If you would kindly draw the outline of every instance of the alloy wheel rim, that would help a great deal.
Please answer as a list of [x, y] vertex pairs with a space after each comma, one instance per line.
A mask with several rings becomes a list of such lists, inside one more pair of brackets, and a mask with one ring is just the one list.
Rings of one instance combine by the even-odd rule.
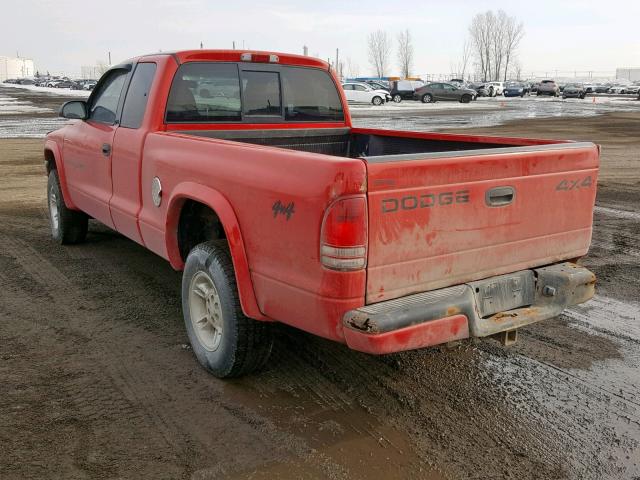
[[211, 277], [205, 272], [199, 270], [190, 282], [189, 297], [190, 318], [193, 328], [200, 343], [207, 351], [216, 351], [221, 342], [223, 331], [223, 317], [220, 297]]

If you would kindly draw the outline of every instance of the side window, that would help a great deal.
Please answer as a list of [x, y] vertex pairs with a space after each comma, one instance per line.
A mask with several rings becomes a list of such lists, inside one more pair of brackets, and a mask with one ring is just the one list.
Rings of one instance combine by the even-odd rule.
[[351, 84], [345, 84], [344, 86], [343, 84], [343, 89], [346, 90], [353, 90], [353, 85]]
[[89, 118], [95, 121], [112, 125], [115, 123], [117, 110], [118, 105], [126, 77], [128, 72], [124, 70], [117, 70], [110, 73], [108, 77], [101, 87], [90, 107]]
[[260, 71], [243, 71], [242, 75], [243, 87], [243, 113], [247, 115], [272, 116], [281, 116], [281, 98], [279, 76], [278, 72]]
[[149, 93], [156, 70], [156, 63], [139, 63], [136, 67], [129, 87], [126, 96], [120, 125], [123, 127], [136, 129], [140, 127], [146, 108]]
[[180, 66], [174, 78], [168, 100], [166, 116], [166, 122], [177, 123], [183, 122], [192, 123], [197, 123], [241, 121], [240, 83], [237, 64], [217, 63], [209, 63], [186, 63]]
[[364, 86], [360, 85], [356, 85], [358, 84], [354, 85], [354, 89], [358, 91], [366, 91], [366, 88]]

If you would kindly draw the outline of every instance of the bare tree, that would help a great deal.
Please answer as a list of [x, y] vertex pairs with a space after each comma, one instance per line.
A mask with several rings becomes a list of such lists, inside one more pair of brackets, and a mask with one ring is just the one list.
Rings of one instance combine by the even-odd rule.
[[472, 19], [469, 29], [470, 41], [484, 81], [506, 79], [510, 61], [524, 33], [523, 23], [517, 23], [516, 17], [510, 17], [500, 9], [497, 14], [492, 11], [476, 14]]
[[378, 29], [377, 31], [370, 33], [368, 39], [368, 48], [369, 62], [374, 69], [378, 77], [384, 77], [388, 69], [391, 52], [391, 42], [387, 32]]
[[350, 57], [349, 56], [346, 60], [346, 66], [347, 74], [349, 78], [355, 78], [359, 76], [359, 68], [357, 63]]
[[398, 65], [400, 69], [401, 76], [407, 78], [410, 76], [413, 65], [414, 52], [410, 30], [406, 29], [405, 31], [399, 33], [398, 38], [398, 50], [397, 55]]
[[461, 57], [460, 70], [461, 75], [463, 80], [464, 80], [470, 60], [472, 56], [473, 50], [473, 46], [471, 41], [468, 38], [464, 43]]
[[[505, 27], [504, 47], [505, 49], [505, 75], [504, 79], [506, 82], [507, 73], [509, 66], [509, 64], [524, 35], [524, 26], [522, 22], [518, 23], [514, 17], [508, 17], [507, 23]], [[518, 79], [520, 72], [520, 68], [517, 64]]]

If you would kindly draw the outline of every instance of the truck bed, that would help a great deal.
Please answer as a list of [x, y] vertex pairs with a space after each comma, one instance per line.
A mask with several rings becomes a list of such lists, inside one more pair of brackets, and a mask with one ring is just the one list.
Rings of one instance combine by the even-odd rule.
[[505, 149], [519, 147], [563, 143], [551, 140], [535, 140], [529, 139], [475, 136], [448, 134], [404, 132], [369, 129], [351, 129], [347, 128], [331, 129], [272, 129], [250, 130], [183, 130], [178, 133], [289, 149], [350, 158], [360, 158], [382, 160], [378, 157], [392, 156], [397, 158], [404, 155], [427, 154], [481, 150]]

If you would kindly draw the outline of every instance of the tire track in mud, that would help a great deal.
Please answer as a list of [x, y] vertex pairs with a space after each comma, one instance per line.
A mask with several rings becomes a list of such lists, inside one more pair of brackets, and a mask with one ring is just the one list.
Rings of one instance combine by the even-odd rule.
[[[93, 375], [72, 379], [63, 385], [67, 397], [74, 400], [77, 410], [87, 422], [109, 419], [133, 422], [149, 451], [164, 452], [167, 457], [183, 456], [188, 463], [190, 456], [206, 457], [215, 450], [215, 438], [197, 424], [202, 423], [202, 414], [194, 418], [179, 411], [179, 401], [194, 392], [169, 392], [155, 371], [155, 375], [139, 366], [146, 363], [151, 367], [158, 367], [144, 353], [144, 347], [153, 343], [140, 332], [127, 327], [117, 334], [107, 318], [101, 317], [95, 304], [84, 297], [70, 279], [51, 264], [34, 249], [24, 242], [1, 234], [0, 240], [9, 256], [13, 258], [27, 275], [27, 280], [46, 287], [50, 318], [69, 320], [61, 329], [67, 333], [72, 332], [81, 337], [84, 349], [92, 351], [91, 357], [97, 364]], [[328, 457], [308, 447], [300, 439], [279, 430], [270, 422], [251, 411], [216, 398], [220, 403], [212, 408], [216, 414], [220, 414], [220, 408], [230, 416], [250, 425], [262, 437], [268, 437], [274, 444], [263, 445], [268, 454], [237, 455], [235, 459], [217, 459], [225, 472], [239, 471], [260, 462], [281, 461], [292, 454], [303, 459], [313, 470], [321, 472], [329, 478], [347, 478], [346, 471]], [[28, 317], [37, 318], [41, 305], [14, 288], [10, 296], [14, 307], [25, 304], [35, 306]], [[162, 437], [162, 443], [158, 445], [156, 433], [143, 433], [138, 430], [143, 425], [151, 426]], [[114, 344], [114, 339], [120, 350], [117, 355], [109, 346]], [[136, 364], [126, 361], [138, 357]], [[85, 314], [78, 319], [78, 310]], [[253, 438], [259, 444], [261, 439]]]

